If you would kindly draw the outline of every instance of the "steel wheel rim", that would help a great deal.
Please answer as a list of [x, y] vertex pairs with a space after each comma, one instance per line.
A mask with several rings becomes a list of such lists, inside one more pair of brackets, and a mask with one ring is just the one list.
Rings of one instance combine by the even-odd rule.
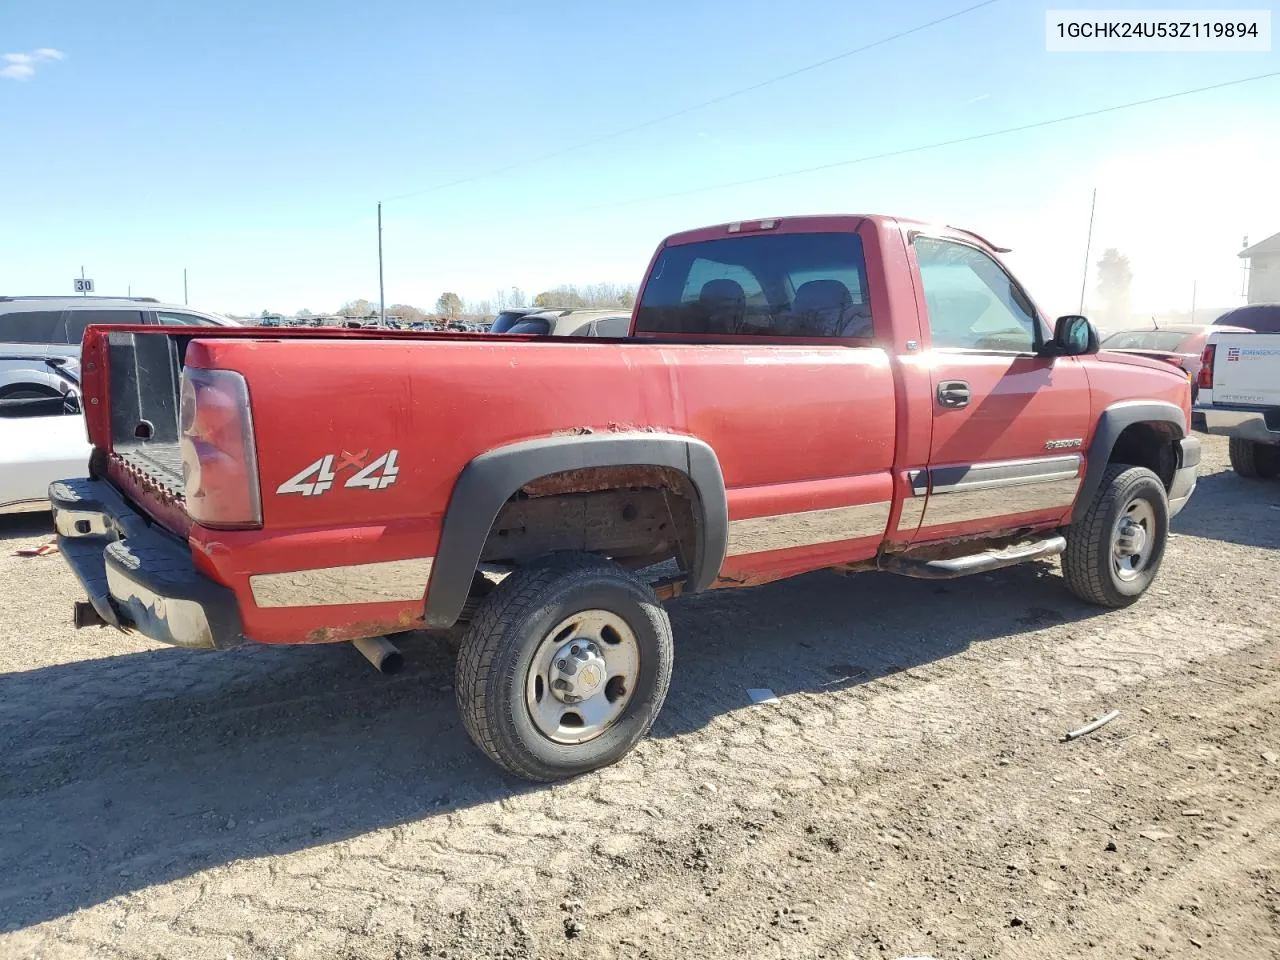
[[599, 737], [618, 721], [632, 698], [639, 677], [640, 653], [637, 635], [624, 618], [607, 610], [592, 609], [566, 617], [543, 637], [533, 655], [525, 682], [526, 710], [535, 728], [550, 741], [563, 744], [580, 744]]
[[1147, 500], [1139, 498], [1131, 501], [1117, 519], [1112, 532], [1112, 562], [1113, 570], [1119, 579], [1126, 582], [1135, 580], [1147, 567], [1154, 551], [1156, 530], [1155, 511]]

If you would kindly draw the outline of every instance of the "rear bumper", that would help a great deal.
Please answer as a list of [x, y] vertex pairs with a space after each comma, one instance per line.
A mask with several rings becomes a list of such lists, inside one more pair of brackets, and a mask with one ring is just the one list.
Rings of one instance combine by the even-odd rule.
[[1187, 437], [1180, 440], [1179, 465], [1170, 488], [1168, 498], [1170, 518], [1176, 516], [1186, 505], [1196, 488], [1201, 454], [1201, 443], [1197, 437]]
[[111, 485], [101, 480], [61, 480], [50, 485], [49, 494], [60, 550], [87, 593], [90, 602], [103, 621], [124, 631], [138, 633], [158, 642], [192, 648], [224, 649], [245, 643], [238, 606], [232, 591], [202, 575], [194, 566], [189, 547], [136, 512]]
[[1221, 435], [1273, 445], [1280, 445], [1280, 431], [1271, 430], [1268, 425], [1268, 419], [1266, 411], [1256, 408], [1243, 408], [1207, 405], [1196, 408], [1194, 412], [1203, 415], [1207, 432], [1211, 434]]

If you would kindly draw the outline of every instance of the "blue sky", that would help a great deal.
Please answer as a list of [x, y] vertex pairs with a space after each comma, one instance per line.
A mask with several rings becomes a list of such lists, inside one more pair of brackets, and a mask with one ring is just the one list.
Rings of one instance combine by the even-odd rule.
[[[192, 304], [225, 311], [333, 309], [348, 298], [378, 298], [374, 203], [534, 157], [763, 80], [967, 7], [977, 0], [942, 0], [886, 5], [830, 0], [675, 0], [454, 4], [391, 2], [91, 2], [9, 0], [0, 7], [0, 53], [60, 52], [21, 61], [23, 77], [0, 77], [0, 293], [66, 293], [82, 262], [102, 291], [182, 299], [182, 268], [190, 269]], [[1134, 261], [1134, 306], [1158, 311], [1183, 306], [1196, 279], [1201, 305], [1237, 302], [1240, 241], [1280, 231], [1280, 77], [1015, 135], [760, 184], [637, 203], [627, 201], [923, 144], [1278, 70], [1280, 54], [1051, 54], [1044, 51], [1044, 5], [1003, 0], [940, 25], [737, 98], [560, 157], [460, 186], [387, 202], [384, 208], [387, 300], [428, 305], [446, 288], [477, 300], [513, 283], [532, 291], [565, 282], [636, 282], [658, 240], [676, 230], [731, 219], [816, 212], [883, 212], [964, 225], [1016, 249], [1009, 261], [1051, 313], [1075, 308], [1091, 188], [1100, 190], [1094, 249], [1117, 245]]]

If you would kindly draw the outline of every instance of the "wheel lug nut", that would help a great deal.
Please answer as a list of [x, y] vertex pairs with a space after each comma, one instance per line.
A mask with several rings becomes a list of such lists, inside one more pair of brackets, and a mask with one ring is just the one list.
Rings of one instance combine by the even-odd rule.
[[571, 649], [571, 654], [575, 656], [579, 654], [580, 650], [579, 646], [575, 644]]
[[568, 664], [567, 660], [562, 659], [558, 661], [557, 666], [559, 669], [563, 670], [567, 668]]

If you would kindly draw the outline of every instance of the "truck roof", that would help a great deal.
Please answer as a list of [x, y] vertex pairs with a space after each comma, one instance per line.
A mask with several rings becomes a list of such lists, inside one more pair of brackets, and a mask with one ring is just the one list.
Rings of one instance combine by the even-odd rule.
[[978, 241], [984, 247], [998, 253], [1007, 253], [1010, 249], [997, 246], [973, 231], [948, 225], [946, 226], [905, 218], [874, 214], [824, 214], [781, 217], [757, 218], [735, 221], [679, 232], [668, 237], [663, 245], [673, 246], [721, 238], [743, 232], [755, 233], [763, 231], [790, 232], [816, 232], [826, 230], [834, 232], [854, 232], [866, 221], [919, 228], [926, 231], [942, 230], [963, 234]]

